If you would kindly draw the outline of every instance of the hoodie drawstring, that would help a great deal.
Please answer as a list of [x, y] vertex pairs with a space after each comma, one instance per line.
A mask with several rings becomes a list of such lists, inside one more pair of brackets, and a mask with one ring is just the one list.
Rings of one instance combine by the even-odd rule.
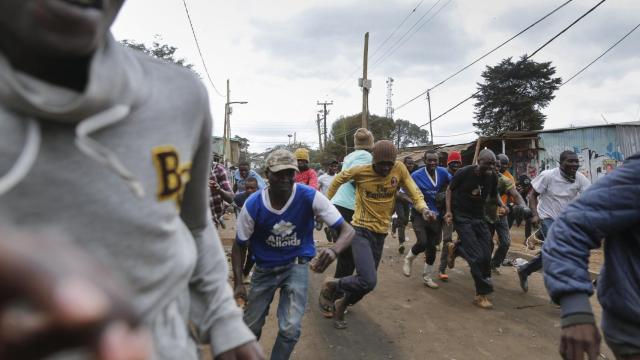
[[[78, 149], [88, 157], [102, 164], [109, 166], [121, 178], [125, 181], [127, 185], [138, 198], [144, 197], [145, 192], [141, 183], [122, 163], [112, 151], [88, 136], [94, 132], [123, 120], [130, 112], [130, 107], [125, 105], [117, 105], [109, 109], [92, 116], [80, 122], [75, 129], [76, 136], [75, 143]], [[31, 118], [27, 118], [27, 132], [25, 144], [21, 153], [16, 162], [6, 175], [0, 178], [0, 196], [6, 193], [24, 179], [33, 166], [38, 156], [41, 142], [41, 131], [38, 122]]]
[[127, 168], [122, 163], [112, 151], [95, 140], [89, 137], [90, 134], [108, 126], [112, 125], [123, 120], [130, 112], [130, 107], [125, 105], [116, 105], [109, 109], [94, 115], [80, 122], [76, 128], [76, 135], [75, 144], [85, 155], [103, 164], [107, 165], [119, 175], [138, 198], [142, 198], [145, 194], [143, 186]]
[[36, 160], [38, 155], [41, 142], [41, 134], [39, 125], [36, 120], [29, 118], [27, 120], [27, 130], [25, 144], [21, 153], [16, 162], [6, 175], [0, 178], [0, 196], [6, 193], [24, 179], [32, 167]]

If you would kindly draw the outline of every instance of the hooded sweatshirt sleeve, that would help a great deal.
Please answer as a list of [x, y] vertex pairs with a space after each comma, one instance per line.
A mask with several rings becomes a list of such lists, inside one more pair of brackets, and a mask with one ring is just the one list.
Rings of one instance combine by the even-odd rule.
[[621, 167], [596, 182], [575, 201], [569, 204], [561, 216], [556, 219], [543, 246], [543, 260], [545, 285], [552, 299], [560, 304], [562, 309], [562, 327], [582, 323], [595, 323], [588, 298], [594, 291], [588, 271], [588, 263], [591, 249], [598, 248], [605, 237], [609, 241], [620, 241], [619, 237], [609, 237], [613, 234], [620, 233], [635, 225], [640, 217], [640, 189], [637, 178], [640, 168], [640, 156], [631, 159]]
[[210, 343], [214, 353], [214, 357], [221, 353], [254, 340], [254, 336], [243, 322], [241, 310], [237, 306], [233, 298], [232, 290], [227, 281], [228, 275], [228, 267], [223, 247], [212, 222], [208, 205], [208, 181], [211, 151], [210, 146], [210, 138], [212, 123], [209, 113], [209, 106], [204, 106], [204, 117], [198, 145], [192, 162], [191, 179], [186, 188], [181, 209], [181, 217], [193, 235], [197, 249], [197, 263], [190, 281], [190, 289], [192, 302], [190, 318], [198, 329], [202, 341]]

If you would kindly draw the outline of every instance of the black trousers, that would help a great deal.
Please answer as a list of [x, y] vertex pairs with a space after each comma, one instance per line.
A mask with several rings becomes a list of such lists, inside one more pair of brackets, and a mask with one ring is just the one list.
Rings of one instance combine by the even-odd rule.
[[[338, 255], [335, 274], [334, 275], [335, 278], [340, 278], [348, 276], [353, 274], [355, 267], [351, 246]], [[341, 206], [336, 205], [336, 207], [344, 219], [347, 223], [351, 223], [354, 212], [354, 210], [348, 209]]]
[[428, 222], [423, 219], [422, 215], [416, 214], [414, 211], [412, 218], [412, 223], [417, 240], [415, 245], [411, 248], [411, 252], [416, 255], [424, 251], [426, 256], [426, 264], [433, 265], [436, 258], [436, 246], [440, 243], [442, 234], [442, 221], [439, 219], [433, 222]]
[[397, 218], [393, 219], [392, 224], [392, 233], [395, 233], [396, 229], [398, 233], [398, 238], [399, 244], [403, 244], [406, 238], [405, 235], [405, 229], [408, 224], [410, 215], [410, 209], [408, 204], [402, 201], [398, 200], [395, 205], [395, 210]]
[[477, 295], [486, 295], [493, 292], [493, 287], [491, 277], [491, 268], [492, 244], [491, 235], [486, 222], [482, 219], [477, 219], [454, 215], [455, 222], [454, 225], [460, 240], [457, 250], [460, 256], [464, 258], [468, 263], [470, 267], [470, 271], [474, 281]]

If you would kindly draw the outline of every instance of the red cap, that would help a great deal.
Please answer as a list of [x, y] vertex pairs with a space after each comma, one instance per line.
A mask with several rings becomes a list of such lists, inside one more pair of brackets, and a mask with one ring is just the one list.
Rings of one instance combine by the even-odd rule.
[[447, 162], [447, 166], [448, 165], [452, 162], [456, 161], [462, 163], [461, 153], [457, 151], [453, 151], [448, 154]]

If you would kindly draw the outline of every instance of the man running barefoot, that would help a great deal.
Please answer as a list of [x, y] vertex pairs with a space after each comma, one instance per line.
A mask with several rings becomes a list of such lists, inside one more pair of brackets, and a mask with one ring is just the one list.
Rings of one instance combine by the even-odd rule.
[[494, 306], [486, 296], [493, 292], [490, 266], [492, 247], [491, 236], [484, 218], [484, 205], [489, 198], [495, 198], [499, 208], [506, 212], [506, 208], [503, 204], [497, 192], [497, 176], [495, 170], [496, 157], [490, 149], [484, 149], [479, 153], [477, 165], [469, 165], [456, 172], [447, 190], [447, 212], [444, 219], [448, 222], [453, 222], [460, 239], [458, 246], [450, 256], [455, 255], [456, 250], [468, 263], [475, 285], [475, 293], [474, 304], [488, 310]]
[[418, 214], [413, 213], [412, 223], [417, 239], [416, 243], [409, 251], [404, 260], [403, 270], [404, 276], [410, 276], [412, 263], [418, 254], [424, 251], [426, 256], [423, 274], [423, 281], [426, 286], [435, 289], [439, 287], [437, 283], [432, 279], [433, 267], [436, 256], [436, 245], [440, 242], [442, 218], [436, 207], [436, 195], [449, 184], [451, 177], [446, 168], [437, 166], [439, 158], [437, 152], [432, 149], [424, 153], [424, 158], [425, 167], [416, 171], [411, 175], [414, 181], [422, 193], [429, 208], [433, 210], [437, 218], [437, 221], [427, 222]]
[[[255, 335], [259, 338], [275, 292], [279, 289], [280, 296], [277, 313], [279, 330], [271, 355], [271, 359], [289, 359], [301, 333], [301, 322], [307, 304], [308, 270], [310, 265], [314, 271], [323, 272], [342, 250], [348, 247], [355, 232], [324, 195], [309, 186], [294, 183], [294, 177], [297, 170], [296, 158], [287, 150], [276, 150], [270, 154], [266, 160], [266, 174], [269, 181], [268, 187], [252, 195], [246, 202], [239, 217], [237, 227], [237, 238], [232, 250], [232, 261], [235, 283], [235, 293], [237, 298], [244, 298], [248, 299], [244, 320]], [[315, 216], [341, 232], [334, 246], [323, 250], [313, 262], [309, 263], [315, 255], [315, 248], [313, 238], [314, 220]], [[243, 257], [248, 245], [256, 259], [256, 269], [251, 281], [251, 288], [248, 298], [242, 281]]]
[[335, 302], [335, 326], [341, 329], [347, 327], [344, 318], [344, 312], [347, 306], [356, 303], [375, 288], [377, 281], [376, 271], [380, 261], [394, 203], [396, 193], [399, 187], [404, 188], [411, 199], [417, 212], [427, 221], [435, 221], [435, 214], [429, 210], [420, 191], [415, 184], [405, 166], [400, 162], [396, 160], [397, 150], [393, 143], [387, 140], [382, 140], [375, 143], [373, 147], [373, 164], [354, 167], [338, 174], [332, 183], [328, 193], [329, 198], [333, 196], [340, 185], [353, 180], [356, 186], [356, 208], [352, 222], [356, 233], [351, 246], [357, 274], [339, 279], [330, 279], [325, 281], [320, 296], [320, 305], [324, 306], [333, 299], [335, 292], [341, 292], [346, 294]]
[[[495, 233], [498, 235], [498, 246], [491, 261], [491, 269], [494, 274], [500, 274], [499, 269], [507, 254], [511, 243], [511, 237], [508, 222], [508, 216], [510, 211], [506, 212], [498, 208], [498, 203], [491, 197], [485, 206], [485, 217], [490, 229], [492, 240]], [[511, 198], [515, 200], [517, 204], [511, 210], [523, 214], [525, 218], [529, 218], [531, 214], [524, 200], [519, 194], [511, 177], [504, 175], [504, 167], [505, 157], [508, 164], [508, 158], [503, 154], [499, 154], [496, 159], [500, 160], [496, 164], [496, 173], [498, 177], [498, 194], [506, 206], [505, 200]]]

